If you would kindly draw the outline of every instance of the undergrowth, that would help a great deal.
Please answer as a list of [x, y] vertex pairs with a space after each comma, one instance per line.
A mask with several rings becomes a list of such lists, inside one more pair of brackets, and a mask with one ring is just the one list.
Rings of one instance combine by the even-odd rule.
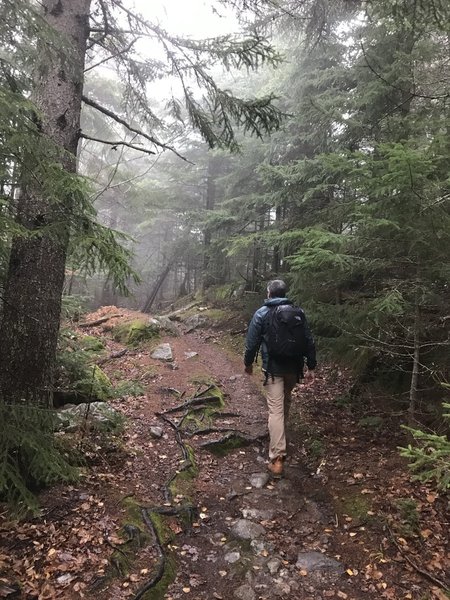
[[0, 499], [8, 503], [11, 508], [16, 514], [21, 515], [30, 510], [34, 512], [38, 509], [35, 492], [44, 486], [59, 481], [74, 481], [77, 476], [77, 471], [70, 463], [69, 457], [58, 444], [54, 436], [55, 416], [52, 410], [30, 405], [12, 405], [0, 403], [0, 421], [3, 425], [3, 430], [0, 442]]

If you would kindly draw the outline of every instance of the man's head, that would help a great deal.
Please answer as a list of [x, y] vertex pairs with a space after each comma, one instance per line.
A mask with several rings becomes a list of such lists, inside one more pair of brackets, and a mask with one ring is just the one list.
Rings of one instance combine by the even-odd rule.
[[285, 298], [287, 293], [287, 286], [283, 280], [273, 280], [268, 283], [267, 290], [268, 298]]

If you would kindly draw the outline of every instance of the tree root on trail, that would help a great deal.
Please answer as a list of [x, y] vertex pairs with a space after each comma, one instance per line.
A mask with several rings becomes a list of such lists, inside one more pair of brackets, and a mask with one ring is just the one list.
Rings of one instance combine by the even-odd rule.
[[160, 417], [164, 415], [182, 411], [190, 407], [202, 405], [206, 402], [209, 404], [204, 406], [206, 407], [214, 403], [220, 404], [222, 399], [218, 396], [200, 396], [198, 397], [194, 397], [189, 399], [185, 402], [174, 407], [164, 410], [166, 411], [155, 413], [155, 414]]
[[[140, 505], [142, 518], [154, 541], [158, 555], [158, 563], [152, 578], [142, 585], [132, 598], [132, 600], [141, 600], [147, 592], [153, 588], [163, 579], [168, 568], [168, 558], [164, 549], [164, 541], [160, 538], [157, 528], [152, 520], [152, 514], [164, 516], [173, 516], [187, 519], [189, 525], [197, 517], [198, 508], [191, 503], [175, 506], [171, 486], [181, 473], [191, 470], [195, 473], [196, 466], [193, 461], [192, 453], [182, 438], [182, 434], [191, 437], [195, 435], [205, 435], [209, 433], [218, 433], [227, 432], [225, 436], [218, 440], [201, 445], [207, 449], [208, 445], [220, 444], [228, 441], [238, 440], [239, 445], [248, 445], [261, 440], [267, 435], [252, 437], [241, 432], [227, 428], [220, 428], [210, 427], [191, 432], [181, 431], [183, 423], [190, 412], [204, 410], [211, 408], [211, 402], [222, 402], [221, 395], [206, 395], [216, 386], [212, 385], [200, 393], [198, 389], [196, 394], [185, 402], [162, 412], [157, 412], [156, 415], [173, 429], [176, 441], [181, 450], [182, 458], [182, 464], [169, 478], [163, 486], [163, 495], [167, 505], [147, 507]], [[174, 422], [168, 414], [184, 411], [183, 417], [179, 418], [178, 423]], [[235, 413], [221, 413], [221, 416], [240, 416]]]
[[264, 433], [254, 437], [250, 436], [238, 431], [230, 431], [228, 434], [216, 440], [209, 441], [201, 443], [200, 447], [204, 449], [213, 451], [221, 445], [226, 444], [229, 442], [234, 442], [241, 447], [247, 446], [256, 443], [260, 443], [268, 437], [268, 433]]
[[224, 428], [208, 427], [209, 428], [198, 429], [191, 432], [185, 432], [186, 437], [192, 437], [198, 435], [206, 435], [212, 433], [228, 433], [232, 435], [237, 437], [237, 436], [241, 437], [246, 436], [242, 432], [228, 428]]
[[145, 595], [147, 591], [156, 586], [159, 581], [163, 578], [166, 568], [166, 556], [163, 549], [162, 544], [157, 531], [146, 508], [141, 508], [141, 514], [144, 522], [152, 535], [155, 544], [157, 549], [159, 560], [157, 570], [154, 576], [148, 581], [137, 591], [132, 600], [140, 600]]

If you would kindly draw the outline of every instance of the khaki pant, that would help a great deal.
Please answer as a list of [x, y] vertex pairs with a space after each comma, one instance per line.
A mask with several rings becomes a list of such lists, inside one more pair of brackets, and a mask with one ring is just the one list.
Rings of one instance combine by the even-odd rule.
[[271, 460], [280, 456], [286, 456], [286, 446], [285, 423], [288, 417], [291, 400], [291, 393], [297, 382], [297, 374], [286, 374], [281, 376], [269, 377], [265, 389], [269, 413], [268, 422], [269, 435], [270, 439], [269, 446], [269, 457]]

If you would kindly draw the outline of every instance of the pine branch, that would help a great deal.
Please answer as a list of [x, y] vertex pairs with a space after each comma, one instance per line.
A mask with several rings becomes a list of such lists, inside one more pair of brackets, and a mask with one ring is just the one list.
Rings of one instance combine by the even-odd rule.
[[163, 143], [143, 131], [132, 126], [120, 116], [99, 104], [95, 101], [84, 95], [82, 97], [83, 102], [122, 125], [130, 131], [148, 140], [155, 145], [165, 150], [169, 150], [186, 162], [190, 162], [187, 158], [178, 153], [174, 148]]
[[446, 99], [450, 97], [450, 93], [435, 96], [417, 93], [415, 90], [412, 92], [401, 87], [396, 85], [388, 80], [375, 69], [369, 61], [367, 55], [366, 51], [362, 42], [359, 43], [361, 47], [365, 62], [370, 71], [379, 79], [388, 86], [400, 92], [404, 95], [410, 95], [413, 97], [432, 100], [439, 100]]

